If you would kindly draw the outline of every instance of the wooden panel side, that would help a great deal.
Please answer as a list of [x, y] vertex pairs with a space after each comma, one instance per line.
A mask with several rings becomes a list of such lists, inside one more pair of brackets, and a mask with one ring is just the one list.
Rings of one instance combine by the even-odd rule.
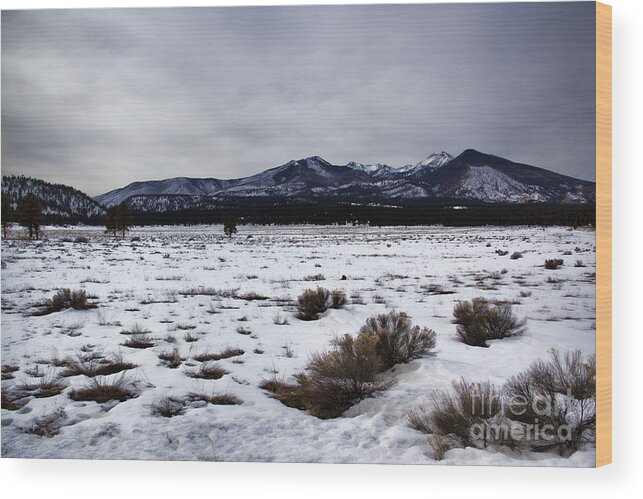
[[612, 50], [612, 27], [611, 6], [596, 2], [596, 197], [597, 270], [596, 303], [597, 308], [596, 337], [597, 369], [597, 423], [596, 446], [596, 465], [601, 466], [612, 462], [612, 226]]

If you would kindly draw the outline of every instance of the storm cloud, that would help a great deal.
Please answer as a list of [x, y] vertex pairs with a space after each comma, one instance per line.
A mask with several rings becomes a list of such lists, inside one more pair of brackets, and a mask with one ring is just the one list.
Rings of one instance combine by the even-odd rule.
[[7, 11], [2, 13], [2, 173], [27, 175], [74, 186], [93, 195], [136, 181], [181, 176], [231, 178], [244, 176], [302, 157], [318, 155], [338, 165], [351, 161], [402, 166], [443, 150], [456, 154], [469, 147], [594, 181], [595, 93], [594, 2], [573, 3], [388, 5], [366, 6], [123, 9]]

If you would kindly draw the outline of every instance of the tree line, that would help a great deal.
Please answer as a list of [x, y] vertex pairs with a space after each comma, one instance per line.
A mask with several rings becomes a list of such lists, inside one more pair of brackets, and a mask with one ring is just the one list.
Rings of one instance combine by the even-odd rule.
[[41, 235], [41, 226], [43, 217], [41, 204], [38, 198], [34, 194], [30, 193], [19, 200], [16, 210], [14, 210], [8, 197], [3, 194], [1, 204], [1, 221], [3, 237], [7, 238], [8, 230], [12, 223], [16, 222], [25, 227], [28, 232], [30, 239], [39, 239]]
[[[17, 209], [14, 209], [8, 196], [2, 193], [1, 210], [1, 222], [3, 238], [7, 238], [9, 229], [14, 222], [27, 229], [29, 239], [39, 240], [42, 234], [43, 212], [40, 200], [33, 193], [29, 193], [18, 201]], [[120, 233], [121, 237], [125, 237], [126, 232], [128, 232], [133, 224], [128, 205], [124, 202], [106, 210], [105, 226], [107, 233], [111, 233], [115, 237]], [[224, 219], [223, 226], [224, 234], [230, 238], [237, 233], [237, 218], [228, 216]]]
[[[1, 215], [2, 236], [6, 239], [9, 229], [13, 223], [17, 223], [26, 229], [29, 239], [39, 240], [42, 234], [43, 212], [42, 205], [38, 197], [32, 193], [28, 193], [18, 201], [16, 209], [14, 209], [8, 196], [2, 194]], [[115, 238], [118, 232], [123, 238], [126, 232], [131, 228], [132, 220], [127, 205], [124, 203], [107, 209], [105, 226], [108, 233], [112, 233]]]
[[[106, 231], [114, 236], [124, 236], [133, 225], [216, 224], [223, 223], [224, 234], [230, 237], [236, 233], [238, 220], [242, 219], [244, 223], [259, 224], [368, 224], [376, 226], [409, 225], [430, 225], [441, 224], [449, 226], [512, 225], [563, 225], [575, 227], [595, 224], [595, 205], [555, 205], [551, 204], [495, 205], [476, 203], [455, 206], [443, 201], [426, 201], [391, 207], [315, 202], [296, 202], [277, 204], [273, 200], [257, 201], [253, 204], [241, 204], [230, 200], [226, 213], [221, 210], [198, 211], [194, 210], [166, 213], [147, 213], [131, 212], [126, 203], [108, 208], [104, 220]], [[5, 238], [11, 225], [16, 222], [27, 230], [30, 239], [39, 239], [41, 235], [41, 226], [45, 217], [40, 200], [32, 192], [19, 199], [15, 210], [8, 196], [2, 194], [2, 231]]]

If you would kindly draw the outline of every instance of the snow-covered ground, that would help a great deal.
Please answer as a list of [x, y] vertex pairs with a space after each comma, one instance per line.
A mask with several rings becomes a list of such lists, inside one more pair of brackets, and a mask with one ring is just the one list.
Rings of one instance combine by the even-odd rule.
[[[31, 399], [21, 410], [2, 410], [2, 457], [378, 463], [435, 463], [425, 435], [407, 426], [404, 413], [426, 401], [432, 390], [446, 389], [454, 379], [489, 380], [499, 385], [528, 366], [534, 359], [547, 357], [548, 349], [595, 351], [595, 232], [586, 229], [491, 227], [480, 228], [331, 226], [241, 226], [231, 241], [224, 237], [220, 226], [134, 228], [123, 241], [108, 237], [98, 228], [46, 228], [44, 241], [3, 240], [2, 245], [2, 364], [21, 368], [1, 383], [4, 390], [33, 379], [31, 375], [53, 377], [63, 369], [44, 362], [90, 352], [122, 352], [124, 359], [139, 366], [124, 374], [136, 386], [140, 396], [121, 403], [74, 402], [68, 392], [88, 383], [82, 375], [62, 379], [69, 385], [57, 396]], [[415, 323], [438, 332], [437, 355], [396, 367], [388, 376], [395, 378], [395, 386], [350, 408], [340, 419], [322, 420], [281, 404], [257, 385], [274, 376], [286, 380], [306, 366], [311, 353], [327, 350], [333, 337], [357, 331], [367, 317], [393, 309], [407, 312]], [[476, 297], [516, 300], [515, 314], [528, 317], [526, 334], [492, 342], [490, 348], [470, 347], [458, 341], [451, 314], [455, 302]], [[594, 466], [594, 449], [587, 448], [566, 459], [554, 454], [466, 448], [449, 450], [440, 464], [473, 464]], [[345, 291], [350, 303], [343, 309], [327, 311], [319, 321], [304, 322], [295, 318], [292, 303], [303, 290], [319, 285]], [[181, 397], [192, 391], [234, 395], [243, 402], [239, 405], [192, 404], [183, 415], [167, 418], [153, 415], [151, 405], [165, 395]], [[32, 305], [50, 297], [60, 288], [82, 289], [97, 297], [99, 309], [83, 311], [70, 310], [32, 317]], [[193, 355], [221, 351], [229, 347], [242, 349], [245, 354], [216, 362], [230, 373], [217, 380], [197, 380], [186, 375], [199, 366]], [[41, 437], [20, 431], [38, 418], [64, 408], [63, 427], [55, 437]], [[151, 331], [154, 347], [136, 350], [120, 345], [128, 338], [120, 332], [137, 326]], [[182, 366], [171, 370], [157, 356], [176, 347], [184, 359]], [[181, 293], [197, 286], [231, 292], [220, 296], [187, 296]], [[543, 268], [545, 258], [563, 258], [565, 265], [555, 272]], [[240, 296], [253, 291], [268, 299], [247, 301]], [[514, 251], [524, 252], [522, 259], [509, 259]], [[87, 236], [89, 243], [73, 242], [77, 236]], [[580, 259], [586, 267], [573, 266]], [[509, 251], [503, 257], [496, 250]]]

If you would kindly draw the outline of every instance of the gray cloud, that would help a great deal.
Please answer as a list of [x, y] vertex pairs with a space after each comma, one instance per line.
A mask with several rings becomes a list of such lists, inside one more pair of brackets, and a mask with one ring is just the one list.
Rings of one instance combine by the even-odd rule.
[[456, 155], [468, 146], [584, 179], [594, 180], [594, 2], [577, 3], [388, 5], [374, 6], [144, 9], [6, 11], [2, 13], [2, 161], [4, 174], [23, 174], [72, 185], [94, 195], [136, 180], [182, 176], [231, 178], [249, 175], [295, 158], [317, 154], [335, 163], [380, 161], [397, 167], [420, 160], [432, 152], [446, 150]]

